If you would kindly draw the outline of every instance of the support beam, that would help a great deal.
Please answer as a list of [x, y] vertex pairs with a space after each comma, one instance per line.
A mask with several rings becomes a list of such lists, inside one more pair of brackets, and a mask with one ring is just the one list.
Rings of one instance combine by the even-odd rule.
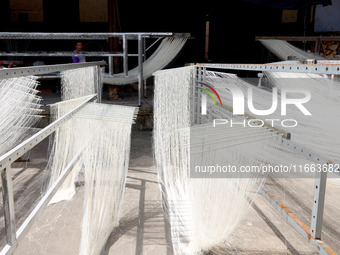
[[171, 33], [173, 32], [167, 33], [130, 33], [43, 33], [21, 32], [0, 32], [0, 39], [15, 39], [19, 40], [20, 39], [29, 40], [33, 39], [46, 40], [78, 40], [76, 39], [83, 40], [108, 40], [109, 38], [126, 36], [130, 39], [136, 39], [140, 36], [148, 38], [167, 37], [174, 37], [178, 36], [183, 37], [191, 37], [190, 33]]
[[[41, 51], [37, 52], [32, 51], [24, 52], [19, 52], [13, 51], [11, 52], [0, 52], [0, 56], [4, 56], [9, 57], [9, 56], [20, 57], [30, 57], [34, 56], [47, 57], [67, 57], [71, 56], [80, 55], [90, 57], [99, 57], [97, 56], [104, 57], [124, 57], [124, 52], [120, 52], [100, 51], [101, 52], [95, 51], [90, 51], [92, 52], [86, 51], [82, 51], [82, 53], [81, 54], [77, 54], [73, 52], [68, 51], [54, 52], [45, 52]], [[127, 54], [127, 56], [132, 57], [136, 57], [139, 55], [137, 54]]]
[[95, 92], [97, 95], [97, 102], [100, 103], [101, 103], [102, 99], [102, 78], [101, 80], [102, 75], [102, 71], [101, 67], [97, 66], [94, 69], [94, 86]]
[[[206, 76], [207, 76], [206, 72], [206, 68], [202, 68], [202, 79], [203, 83], [206, 83]], [[211, 122], [212, 120], [212, 118], [210, 110], [208, 114], [207, 112], [208, 118]], [[207, 107], [206, 106], [202, 106], [204, 105], [202, 104], [204, 101], [202, 98], [201, 98], [201, 108], [203, 107]], [[204, 94], [205, 97], [207, 98], [207, 96], [208, 95]], [[201, 93], [201, 97], [203, 96], [203, 93], [202, 95]], [[207, 100], [205, 100], [205, 101], [206, 104]], [[203, 116], [200, 117], [203, 118]], [[202, 124], [202, 119], [201, 122]]]
[[[206, 20], [206, 24], [205, 37], [205, 60], [208, 61], [209, 59], [209, 36], [210, 24], [209, 20]], [[207, 14], [207, 18], [209, 17]]]
[[125, 74], [126, 78], [128, 75], [128, 40], [126, 36], [123, 36], [123, 70]]
[[[117, 0], [108, 0], [108, 7], [109, 27], [109, 32], [111, 33], [115, 33], [119, 31], [118, 19], [117, 10]], [[119, 50], [119, 38], [117, 37], [110, 37], [109, 40], [109, 51], [114, 52], [120, 51]], [[120, 72], [119, 68], [120, 62], [120, 58], [113, 58], [112, 61], [113, 64], [112, 67], [113, 68], [112, 73], [118, 73]]]
[[[199, 89], [197, 89], [198, 86], [202, 86], [201, 84], [196, 82], [194, 85], [194, 87], [196, 98], [195, 103], [196, 101], [196, 119], [195, 123], [197, 124], [201, 124], [201, 103], [202, 91]], [[202, 81], [202, 74], [203, 68], [197, 68], [197, 81]]]
[[321, 240], [322, 224], [323, 220], [323, 216], [325, 197], [326, 188], [327, 176], [327, 172], [317, 172], [316, 174], [314, 188], [313, 209], [312, 208], [311, 230], [311, 234], [314, 239]]
[[[146, 60], [146, 41], [144, 37], [143, 39], [143, 62], [147, 61]], [[143, 89], [144, 87], [143, 96], [145, 98], [147, 98], [147, 90], [146, 83], [146, 79], [143, 79]]]
[[289, 60], [284, 62], [280, 62], [269, 64], [207, 64], [201, 63], [203, 64], [197, 64], [198, 67], [203, 67], [215, 69], [220, 69], [241, 70], [258, 71], [258, 72], [262, 71], [279, 72], [302, 73], [325, 74], [329, 74], [329, 75], [333, 74], [340, 75], [340, 64], [300, 64], [299, 62], [295, 61], [290, 62]]
[[109, 61], [108, 66], [108, 71], [109, 75], [111, 75], [112, 77], [113, 73], [113, 56], [110, 56], [108, 59], [108, 63]]
[[90, 62], [80, 63], [66, 64], [52, 65], [40, 66], [26, 67], [14, 68], [4, 69], [0, 69], [0, 79], [5, 79], [19, 77], [34, 75], [38, 75], [52, 73], [57, 72], [74, 69], [87, 67], [94, 66], [99, 66], [106, 65], [106, 61], [100, 61], [98, 62]]
[[[332, 162], [324, 156], [319, 153], [316, 152], [306, 148], [297, 143], [287, 139], [282, 139], [282, 143], [281, 141], [282, 146], [289, 148], [292, 151], [297, 154], [302, 156], [307, 159], [313, 162], [315, 162], [315, 164], [319, 164], [321, 166], [331, 164]], [[338, 172], [334, 172], [334, 174], [340, 175], [340, 173]], [[336, 164], [334, 165], [339, 165], [337, 164]]]
[[11, 170], [11, 166], [7, 166], [1, 173], [2, 186], [3, 206], [4, 212], [5, 230], [7, 243], [14, 245], [16, 242], [16, 224], [14, 206], [13, 187]]
[[138, 37], [138, 106], [140, 107], [142, 103], [141, 100], [142, 89], [143, 81], [143, 57], [144, 41], [141, 35], [139, 36]]

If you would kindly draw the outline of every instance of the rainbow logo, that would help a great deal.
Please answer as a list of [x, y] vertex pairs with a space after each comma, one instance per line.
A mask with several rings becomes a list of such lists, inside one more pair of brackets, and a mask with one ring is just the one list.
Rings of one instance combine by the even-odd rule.
[[[202, 94], [201, 101], [201, 113], [202, 115], [206, 115], [207, 113], [207, 98], [206, 94]], [[206, 83], [200, 82], [196, 82], [210, 89], [217, 97], [222, 107], [222, 102], [220, 97], [216, 90], [210, 85]], [[207, 89], [200, 87], [196, 87], [199, 89], [207, 93], [212, 99], [215, 105], [217, 105], [217, 103], [212, 93]]]

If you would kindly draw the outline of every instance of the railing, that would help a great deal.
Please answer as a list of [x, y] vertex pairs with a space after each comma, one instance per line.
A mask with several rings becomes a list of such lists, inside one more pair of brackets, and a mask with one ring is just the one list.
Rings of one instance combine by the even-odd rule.
[[[89, 102], [97, 99], [97, 94], [91, 96], [84, 102], [57, 120], [47, 126], [23, 142], [0, 157], [0, 168], [2, 184], [2, 190], [5, 225], [5, 230], [7, 243], [0, 253], [1, 254], [12, 254], [25, 235], [29, 230], [36, 218], [37, 218], [56, 192], [70, 172], [82, 153], [82, 150], [72, 159], [56, 181], [47, 191], [37, 205], [25, 220], [18, 230], [16, 226], [15, 211], [13, 189], [12, 170], [11, 165], [19, 158], [33, 148], [65, 123], [76, 113], [81, 109]], [[5, 69], [0, 70], [0, 79], [4, 79], [32, 75], [39, 75], [48, 73], [86, 67], [93, 66], [100, 66], [106, 63], [102, 61], [100, 62], [93, 62], [73, 64], [43, 66]], [[98, 94], [100, 94], [101, 87], [100, 82], [100, 68], [97, 68], [97, 74], [95, 74], [94, 85]]]
[[333, 61], [325, 61], [327, 60], [323, 61], [322, 60], [322, 64], [304, 64], [297, 61], [287, 61], [280, 63], [281, 62], [276, 63], [260, 64], [198, 64], [199, 67], [206, 68], [226, 69], [233, 70], [261, 71], [279, 72], [302, 73], [325, 74], [336, 75], [340, 75], [340, 60], [337, 64]]

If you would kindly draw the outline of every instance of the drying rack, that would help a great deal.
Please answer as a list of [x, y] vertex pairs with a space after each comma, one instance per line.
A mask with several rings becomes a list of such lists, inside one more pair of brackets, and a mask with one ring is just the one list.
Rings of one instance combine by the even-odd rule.
[[0, 79], [6, 79], [34, 75], [39, 75], [88, 67], [94, 67], [94, 76], [93, 85], [95, 89], [95, 94], [90, 96], [87, 100], [58, 119], [50, 124], [3, 155], [0, 156], [0, 167], [2, 186], [3, 205], [4, 213], [5, 231], [7, 243], [4, 248], [0, 251], [0, 254], [13, 254], [18, 245], [27, 233], [37, 217], [41, 214], [43, 210], [63, 183], [82, 154], [82, 149], [76, 155], [61, 172], [58, 178], [48, 190], [19, 228], [16, 225], [15, 209], [13, 187], [12, 169], [11, 165], [19, 158], [29, 151], [53, 133], [71, 118], [88, 103], [96, 100], [100, 103], [101, 83], [101, 74], [100, 67], [106, 64], [105, 60], [98, 62], [88, 62], [84, 63], [68, 64], [41, 66], [16, 68], [4, 69], [0, 69]]
[[[327, 255], [336, 254], [321, 238], [327, 178], [327, 171], [316, 171], [314, 185], [314, 192], [311, 224], [310, 228], [308, 227], [281, 202], [276, 199], [269, 190], [264, 187], [257, 186], [264, 197], [287, 221], [303, 238], [309, 242], [312, 247], [322, 255]], [[205, 82], [206, 73], [207, 69], [242, 70], [262, 72], [264, 71], [277, 72], [302, 73], [322, 74], [331, 76], [340, 74], [340, 61], [314, 60], [304, 60], [300, 61], [286, 61], [264, 64], [218, 64], [202, 63], [196, 64], [197, 68], [197, 73], [196, 80], [197, 84], [201, 84]], [[321, 165], [325, 164], [327, 165], [335, 163], [318, 152], [313, 151], [291, 140], [291, 134], [273, 127], [272, 131], [282, 134], [282, 139], [281, 144], [297, 154], [301, 155], [307, 159]], [[195, 123], [200, 124], [202, 120], [200, 112], [201, 104], [202, 90], [194, 88], [193, 93], [195, 105], [194, 108], [194, 119]], [[207, 112], [207, 118], [210, 119], [209, 112]]]
[[[108, 40], [112, 38], [120, 38], [122, 41], [122, 52], [82, 52], [82, 55], [86, 56], [105, 57], [108, 61], [108, 75], [113, 76], [113, 59], [116, 57], [122, 57], [123, 61], [123, 71], [126, 77], [129, 77], [128, 64], [128, 57], [138, 57], [138, 106], [141, 106], [142, 102], [141, 98], [143, 93], [146, 96], [147, 91], [145, 82], [143, 82], [143, 63], [146, 59], [146, 52], [159, 40], [166, 37], [180, 37], [189, 38], [192, 36], [188, 33], [171, 33], [173, 32], [160, 33], [154, 32], [132, 33], [49, 33], [17, 32], [0, 32], [0, 40]], [[35, 56], [56, 57], [70, 57], [75, 55], [74, 51], [64, 52], [37, 52], [28, 51], [24, 52], [0, 52], [0, 56], [7, 57], [31, 57]], [[128, 46], [128, 40], [138, 40], [138, 53], [129, 53]], [[146, 49], [146, 39], [150, 38], [158, 39]]]

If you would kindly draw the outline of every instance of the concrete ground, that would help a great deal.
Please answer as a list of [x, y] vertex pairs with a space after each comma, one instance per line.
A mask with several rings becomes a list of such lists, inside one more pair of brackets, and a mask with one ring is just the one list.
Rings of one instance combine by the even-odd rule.
[[[134, 129], [132, 134], [131, 155], [128, 176], [123, 201], [120, 226], [113, 230], [106, 244], [103, 254], [112, 255], [154, 255], [171, 254], [171, 242], [169, 234], [169, 227], [162, 211], [162, 203], [152, 153], [152, 132]], [[252, 255], [273, 254], [319, 254], [287, 222], [261, 195], [257, 195], [255, 202], [251, 205], [247, 214], [226, 242], [227, 251], [223, 254], [248, 254]], [[68, 254], [78, 254], [80, 239], [83, 203], [83, 187], [80, 183], [77, 187], [77, 192], [73, 199], [48, 206], [34, 224], [28, 234], [19, 245], [15, 253], [19, 255]], [[46, 140], [31, 151], [28, 162], [17, 162], [13, 164], [14, 193], [16, 208], [17, 225], [19, 226], [38, 201], [44, 184], [48, 140]], [[282, 202], [299, 218], [308, 226], [310, 225], [314, 179], [278, 179], [268, 178], [266, 187], [276, 198]], [[340, 252], [340, 192], [340, 179], [333, 178], [328, 180], [327, 187], [322, 239], [336, 252]], [[5, 241], [3, 217], [1, 212], [0, 225], [1, 243], [3, 248]]]

